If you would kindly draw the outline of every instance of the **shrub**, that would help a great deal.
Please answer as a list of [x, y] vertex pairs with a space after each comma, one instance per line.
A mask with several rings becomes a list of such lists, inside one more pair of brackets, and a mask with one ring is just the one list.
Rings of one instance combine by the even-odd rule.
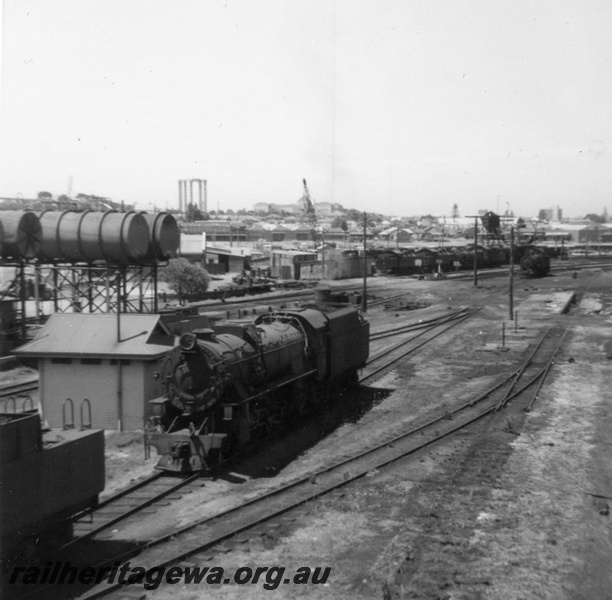
[[211, 279], [209, 273], [204, 269], [191, 263], [183, 258], [179, 258], [170, 260], [168, 265], [160, 270], [160, 279], [166, 282], [171, 289], [177, 293], [179, 299], [196, 299], [207, 291]]

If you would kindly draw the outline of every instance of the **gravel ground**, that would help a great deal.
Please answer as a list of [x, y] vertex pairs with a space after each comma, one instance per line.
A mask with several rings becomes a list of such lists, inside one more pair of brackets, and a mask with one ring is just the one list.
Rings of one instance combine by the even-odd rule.
[[[298, 430], [290, 436], [280, 436], [259, 461], [259, 466], [293, 449], [292, 462], [264, 472], [246, 461], [235, 466], [233, 477], [205, 482], [205, 487], [158, 511], [147, 525], [118, 524], [112, 538], [140, 538], [212, 513], [296, 474], [304, 473], [340, 455], [401, 430], [430, 414], [439, 414], [481, 391], [523, 359], [531, 342], [553, 322], [570, 319], [571, 331], [531, 414], [509, 410], [418, 455], [395, 464], [297, 511], [294, 518], [249, 539], [203, 566], [220, 566], [230, 572], [240, 566], [285, 566], [288, 572], [301, 566], [332, 568], [324, 584], [282, 585], [273, 591], [261, 585], [166, 585], [147, 592], [147, 598], [183, 600], [205, 597], [226, 598], [359, 598], [532, 599], [610, 599], [612, 586], [610, 522], [608, 504], [612, 495], [612, 466], [609, 436], [612, 408], [608, 391], [611, 365], [608, 357], [612, 308], [611, 273], [599, 271], [589, 274], [551, 276], [541, 280], [516, 280], [515, 307], [519, 314], [517, 330], [508, 320], [507, 281], [503, 278], [482, 280], [477, 289], [468, 281], [375, 278], [368, 290], [376, 298], [406, 291], [412, 299], [427, 299], [431, 306], [415, 311], [372, 309], [368, 313], [373, 329], [426, 318], [432, 314], [469, 305], [482, 306], [481, 312], [402, 363], [370, 386], [362, 415], [344, 421], [318, 422], [324, 436]], [[567, 317], [558, 315], [576, 287], [589, 281], [591, 286], [579, 305]], [[390, 342], [373, 342], [372, 353]], [[506, 321], [506, 338], [502, 347], [502, 323]], [[127, 463], [123, 477], [132, 476]]]

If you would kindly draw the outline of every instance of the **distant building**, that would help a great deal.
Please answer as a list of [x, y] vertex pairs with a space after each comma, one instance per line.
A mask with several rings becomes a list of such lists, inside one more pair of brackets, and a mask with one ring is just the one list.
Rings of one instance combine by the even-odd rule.
[[414, 231], [410, 229], [406, 228], [391, 227], [387, 229], [380, 232], [379, 237], [388, 243], [409, 243], [413, 241], [415, 236]]
[[247, 238], [247, 230], [246, 225], [238, 221], [216, 220], [209, 220], [207, 221], [183, 222], [180, 225], [182, 233], [190, 235], [200, 235], [204, 232], [207, 242], [225, 242], [229, 243], [240, 242], [246, 242]]
[[[457, 218], [448, 219], [443, 222], [443, 227], [446, 234], [452, 235], [456, 235], [463, 232], [468, 229], [473, 228], [474, 226], [475, 219], [471, 217], [455, 217]], [[478, 220], [480, 225], [482, 223]]]
[[308, 261], [317, 260], [317, 253], [310, 253], [294, 251], [272, 251], [270, 263], [271, 271], [272, 276], [282, 279], [300, 279], [301, 264]]
[[557, 222], [562, 220], [562, 209], [558, 206], [548, 209], [541, 209], [538, 215], [541, 220], [553, 221]]
[[603, 224], [593, 223], [589, 221], [585, 223], [561, 223], [552, 227], [545, 235], [547, 240], [558, 240], [567, 239], [577, 243], [600, 243], [609, 241], [612, 231], [612, 227]]
[[331, 215], [334, 209], [334, 205], [329, 202], [318, 202], [315, 206], [316, 215], [327, 216]]
[[270, 212], [271, 205], [272, 204], [263, 202], [260, 202], [253, 205], [253, 211], [257, 213], [266, 213]]
[[281, 213], [296, 214], [303, 211], [303, 207], [301, 202], [290, 204], [281, 204], [260, 202], [253, 205], [253, 211], [257, 213], [264, 213], [268, 215], [273, 212], [276, 213]]

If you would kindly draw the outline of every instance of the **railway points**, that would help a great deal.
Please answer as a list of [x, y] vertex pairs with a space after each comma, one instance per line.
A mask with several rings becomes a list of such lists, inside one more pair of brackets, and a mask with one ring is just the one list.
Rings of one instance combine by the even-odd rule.
[[[222, 543], [226, 543], [239, 534], [248, 535], [252, 528], [276, 518], [304, 504], [360, 479], [404, 457], [414, 454], [456, 432], [463, 431], [472, 424], [504, 408], [510, 401], [520, 399], [524, 410], [532, 404], [534, 395], [529, 393], [535, 383], [546, 376], [550, 365], [559, 349], [559, 333], [546, 332], [520, 367], [503, 377], [496, 385], [452, 411], [446, 411], [435, 418], [408, 431], [371, 445], [357, 455], [345, 458], [333, 465], [306, 475], [252, 499], [240, 506], [192, 524], [172, 534], [147, 543], [139, 555], [139, 562], [147, 569], [151, 569], [184, 564], [186, 560], [205, 552], [211, 557], [226, 550], [215, 550]], [[102, 585], [81, 597], [89, 599], [103, 597], [120, 586]], [[121, 556], [113, 556], [112, 561], [122, 560]]]
[[[261, 539], [271, 533], [268, 539], [282, 540], [304, 527], [305, 515], [313, 515], [312, 507], [335, 505], [342, 508], [352, 498], [351, 502], [360, 503], [360, 498], [374, 494], [372, 484], [385, 485], [385, 481], [392, 479], [399, 485], [392, 473], [410, 473], [414, 481], [421, 481], [422, 489], [429, 489], [433, 506], [439, 506], [429, 480], [427, 472], [422, 465], [435, 465], [434, 457], [442, 457], [441, 462], [450, 465], [462, 460], [455, 453], [467, 452], [479, 444], [487, 430], [495, 432], [496, 440], [501, 436], [516, 441], [529, 418], [523, 407], [517, 408], [522, 401], [527, 406], [535, 391], [539, 397], [532, 408], [537, 419], [547, 405], [547, 387], [559, 377], [559, 368], [567, 359], [565, 345], [572, 342], [576, 335], [573, 329], [579, 317], [573, 316], [580, 308], [580, 300], [593, 292], [588, 283], [596, 280], [601, 271], [591, 273], [581, 272], [576, 280], [569, 274], [552, 275], [561, 278], [558, 284], [545, 286], [540, 281], [527, 284], [518, 293], [517, 306], [520, 316], [520, 327], [515, 331], [508, 327], [508, 349], [504, 354], [499, 347], [498, 328], [504, 318], [503, 285], [496, 283], [495, 277], [481, 285], [480, 289], [470, 292], [470, 304], [480, 309], [475, 315], [464, 322], [458, 322], [448, 333], [426, 345], [408, 361], [400, 361], [393, 368], [402, 393], [393, 392], [388, 400], [375, 407], [371, 414], [362, 423], [343, 425], [337, 435], [333, 434], [322, 442], [323, 453], [319, 459], [314, 448], [284, 472], [266, 482], [256, 479], [247, 481], [239, 487], [252, 487], [253, 503], [257, 494], [263, 496], [267, 493], [275, 497], [275, 480], [290, 479], [300, 471], [298, 463], [302, 463], [303, 485], [310, 495], [310, 500], [300, 503], [300, 508], [283, 508], [280, 499], [277, 508], [283, 512], [284, 518], [264, 516], [266, 511], [259, 513], [261, 523], [250, 529], [240, 528], [240, 535], [230, 530], [215, 537], [207, 533], [202, 539], [193, 533], [193, 523], [183, 526], [183, 534], [189, 536], [179, 543], [172, 539], [182, 529], [175, 527], [171, 532], [156, 537], [154, 527], [138, 542], [138, 555], [143, 564], [196, 564], [205, 560], [227, 561], [229, 557], [241, 556], [245, 547], [258, 548]], [[378, 323], [373, 329], [373, 358], [379, 353], [375, 348], [388, 344], [394, 344], [402, 336], [411, 337], [435, 323], [439, 325], [461, 307], [451, 281], [413, 281], [405, 283], [406, 294], [420, 293], [437, 287], [436, 291], [444, 300], [421, 312], [406, 311], [399, 318], [394, 312], [383, 314], [384, 298], [378, 306], [373, 305], [369, 317]], [[429, 442], [426, 449], [418, 450], [411, 460], [399, 457], [384, 467], [384, 461], [365, 463], [359, 468], [344, 463], [337, 478], [343, 491], [339, 493], [330, 492], [333, 477], [326, 481], [327, 475], [315, 465], [328, 464], [331, 457], [344, 457], [340, 462], [354, 459], [360, 446], [370, 457], [377, 451], [386, 458], [402, 451], [397, 435], [383, 439], [384, 427], [394, 434], [437, 410], [436, 422], [431, 425], [432, 433], [414, 433]], [[443, 385], [451, 367], [456, 373], [454, 381], [463, 380], [466, 387], [458, 394], [464, 398], [505, 369], [509, 372], [508, 388], [514, 383], [513, 391], [507, 392], [497, 391], [496, 399], [488, 398], [487, 412], [471, 425], [464, 422], [448, 388]], [[424, 389], [424, 380], [437, 370], [442, 379], [430, 379], [431, 394], [427, 398], [437, 398], [428, 409], [424, 404], [418, 409], [416, 402], [419, 392]], [[569, 306], [569, 316], [559, 316], [549, 301], [553, 294], [566, 295], [567, 301], [575, 293], [575, 302]], [[511, 368], [528, 348], [542, 353], [531, 358], [529, 364], [520, 375], [524, 383], [516, 383], [519, 373]], [[400, 395], [406, 394], [405, 383], [401, 384], [402, 379], [410, 382], [414, 389], [408, 393], [405, 410], [415, 410], [409, 420], [399, 418]], [[182, 498], [156, 511], [156, 519], [163, 519], [173, 507], [187, 506], [190, 498]], [[381, 422], [367, 438], [373, 442], [366, 445], [355, 441], [360, 432], [368, 431], [377, 419]], [[450, 584], [464, 587], [470, 585], [477, 589], [478, 585], [464, 575], [460, 575]], [[537, 344], [545, 329], [544, 323], [555, 325], [538, 349]], [[549, 364], [545, 355], [550, 354], [556, 349], [565, 356]], [[423, 497], [404, 476], [404, 482], [414, 490], [414, 498], [421, 502]], [[464, 408], [477, 411], [484, 406], [484, 399]], [[564, 338], [561, 333], [563, 319], [567, 319], [570, 328]], [[104, 539], [117, 543], [122, 535], [121, 531]], [[375, 283], [369, 290], [375, 296], [383, 295]], [[334, 439], [348, 442], [341, 453]], [[515, 398], [503, 409], [497, 407], [514, 394]], [[492, 351], [478, 355], [473, 352], [484, 349], [489, 343]], [[496, 470], [494, 466], [488, 467], [482, 459], [479, 467], [484, 470]], [[363, 584], [365, 590], [372, 590], [368, 585], [381, 586], [380, 581]], [[208, 481], [204, 489], [208, 492], [214, 490], [215, 484], [209, 487]], [[418, 580], [408, 580], [411, 586], [418, 588]], [[382, 385], [377, 379], [368, 384], [374, 387]], [[266, 510], [272, 510], [271, 502], [264, 502]], [[483, 327], [484, 323], [496, 324], [495, 328]], [[455, 305], [455, 311], [449, 311], [446, 304]], [[455, 481], [455, 486], [464, 489], [461, 481]], [[222, 530], [218, 520], [214, 531]], [[463, 349], [457, 353], [453, 353], [454, 346]], [[121, 555], [115, 555], [111, 560], [121, 560]], [[445, 362], [439, 355], [446, 351]], [[419, 521], [426, 522], [428, 517], [422, 516]], [[255, 519], [250, 516], [247, 520], [254, 524]], [[397, 418], [389, 419], [394, 410]], [[359, 482], [352, 482], [352, 474]], [[320, 490], [322, 494], [315, 494], [313, 490]], [[467, 465], [462, 472], [469, 472]], [[214, 512], [207, 519], [214, 519]], [[429, 551], [425, 542], [422, 547]], [[183, 552], [173, 553], [177, 548]], [[393, 295], [386, 294], [386, 300]]]

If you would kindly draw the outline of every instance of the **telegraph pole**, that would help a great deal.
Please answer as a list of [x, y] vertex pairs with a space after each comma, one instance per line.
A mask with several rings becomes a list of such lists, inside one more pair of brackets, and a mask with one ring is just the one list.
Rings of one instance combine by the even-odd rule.
[[510, 231], [510, 250], [509, 283], [509, 318], [511, 321], [514, 319], [513, 300], [513, 287], [514, 265], [514, 226], [511, 226]]
[[478, 264], [478, 256], [477, 252], [478, 238], [478, 219], [479, 218], [475, 217], [474, 238], [474, 286], [478, 286], [478, 270], [477, 272]]
[[474, 279], [474, 286], [478, 286], [477, 256], [478, 232], [478, 215], [468, 215], [469, 219], [473, 217], [475, 219], [474, 224], [474, 263], [473, 267]]
[[362, 302], [362, 310], [365, 314], [367, 311], [367, 253], [366, 236], [367, 218], [367, 214], [365, 211], [363, 214], [363, 251], [364, 255], [363, 262], [363, 279]]
[[321, 272], [321, 280], [325, 279], [325, 250], [324, 231], [322, 227], [321, 228], [321, 234], [320, 232], [321, 240], [321, 263], [322, 267]]

